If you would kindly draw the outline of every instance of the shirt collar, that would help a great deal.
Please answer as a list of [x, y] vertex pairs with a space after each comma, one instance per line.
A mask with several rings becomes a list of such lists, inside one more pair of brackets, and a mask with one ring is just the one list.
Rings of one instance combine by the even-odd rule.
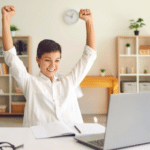
[[[48, 80], [52, 81], [51, 80], [40, 71], [38, 75], [40, 75], [38, 76], [47, 81], [50, 81]], [[53, 81], [56, 81], [58, 79], [57, 75], [54, 74]]]

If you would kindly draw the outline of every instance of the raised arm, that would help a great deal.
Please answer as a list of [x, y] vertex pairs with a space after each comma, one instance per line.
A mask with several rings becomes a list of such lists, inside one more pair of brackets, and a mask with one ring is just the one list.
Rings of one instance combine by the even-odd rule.
[[14, 45], [13, 46], [13, 42], [10, 31], [10, 23], [11, 17], [15, 15], [16, 13], [16, 11], [14, 7], [12, 6], [5, 6], [1, 9], [2, 15], [2, 36], [4, 51], [4, 59], [5, 63], [9, 66], [9, 74], [11, 74], [17, 82], [19, 86], [23, 92], [25, 94], [28, 89], [28, 83], [30, 75], [27, 71], [27, 70], [23, 62], [19, 57], [16, 52], [16, 49]]
[[2, 17], [2, 38], [4, 50], [7, 51], [13, 47], [13, 43], [10, 31], [10, 23], [11, 17], [15, 15], [16, 13], [16, 11], [14, 7], [12, 6], [5, 6], [1, 9]]
[[94, 28], [93, 19], [92, 13], [90, 9], [81, 9], [79, 13], [79, 15], [80, 19], [84, 20], [86, 24], [87, 37], [86, 41], [86, 45], [87, 45], [96, 51], [96, 40]]

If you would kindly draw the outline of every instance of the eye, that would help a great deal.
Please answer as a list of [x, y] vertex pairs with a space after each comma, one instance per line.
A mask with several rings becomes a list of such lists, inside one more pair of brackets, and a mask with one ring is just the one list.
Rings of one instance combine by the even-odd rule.
[[58, 62], [59, 62], [59, 60], [55, 60]]

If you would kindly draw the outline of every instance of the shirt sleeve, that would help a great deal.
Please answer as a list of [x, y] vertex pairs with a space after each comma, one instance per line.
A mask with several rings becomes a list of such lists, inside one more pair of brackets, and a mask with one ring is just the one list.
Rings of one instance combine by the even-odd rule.
[[18, 85], [21, 89], [24, 94], [25, 94], [26, 85], [28, 78], [30, 74], [27, 71], [26, 67], [24, 65], [22, 60], [20, 59], [19, 58], [17, 54], [16, 53], [16, 49], [14, 45], [13, 48], [9, 49], [8, 51], [4, 51], [3, 56], [4, 54], [4, 59], [5, 63], [9, 66], [9, 73], [14, 77], [17, 82]]
[[92, 49], [92, 48], [87, 45], [85, 45], [83, 54], [82, 56], [74, 67], [71, 71], [71, 72], [66, 75], [70, 80], [74, 86], [75, 88], [80, 84], [91, 68], [97, 56], [97, 55], [96, 51]]

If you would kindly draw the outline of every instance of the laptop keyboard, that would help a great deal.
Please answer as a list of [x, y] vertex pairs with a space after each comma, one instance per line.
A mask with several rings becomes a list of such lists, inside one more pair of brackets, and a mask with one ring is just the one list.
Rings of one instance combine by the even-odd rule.
[[104, 139], [99, 140], [91, 141], [87, 142], [90, 144], [92, 144], [99, 147], [104, 146]]

